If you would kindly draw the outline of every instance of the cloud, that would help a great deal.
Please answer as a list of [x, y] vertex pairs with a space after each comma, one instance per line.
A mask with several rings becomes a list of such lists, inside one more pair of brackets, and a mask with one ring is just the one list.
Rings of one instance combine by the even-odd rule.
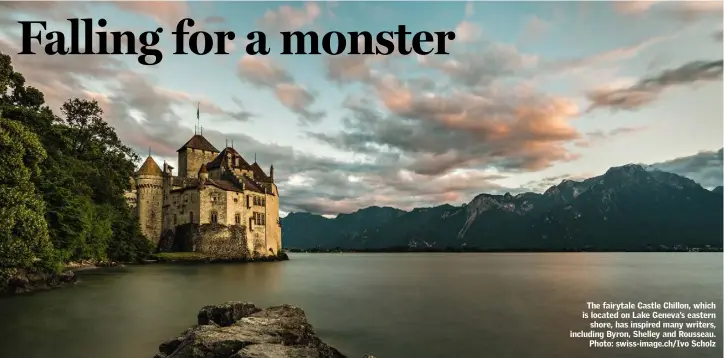
[[658, 1], [616, 1], [611, 4], [616, 12], [623, 14], [632, 15], [641, 14], [646, 12], [653, 6], [660, 2]]
[[422, 66], [431, 68], [439, 71], [450, 77], [453, 82], [467, 86], [482, 86], [491, 84], [494, 80], [518, 74], [524, 71], [531, 70], [537, 67], [539, 60], [538, 56], [521, 54], [514, 45], [495, 43], [484, 44], [483, 50], [468, 50], [457, 52], [449, 56], [439, 57], [420, 57], [419, 61]]
[[482, 35], [482, 30], [479, 26], [474, 23], [465, 20], [461, 22], [456, 26], [455, 30], [456, 38], [456, 42], [474, 42], [480, 39]]
[[652, 164], [648, 167], [673, 173], [687, 177], [695, 181], [704, 187], [709, 188], [724, 185], [722, 176], [723, 170], [722, 157], [723, 159], [723, 149], [715, 151], [702, 151], [691, 156], [681, 157], [658, 163]]
[[259, 26], [268, 30], [283, 31], [293, 31], [311, 25], [321, 14], [321, 9], [317, 3], [311, 2], [304, 4], [303, 8], [296, 8], [287, 5], [281, 6], [275, 11], [269, 9], [258, 22]]
[[653, 76], [645, 78], [630, 86], [618, 88], [602, 88], [589, 91], [586, 95], [590, 102], [589, 111], [599, 108], [607, 108], [617, 110], [633, 110], [638, 109], [657, 100], [663, 91], [671, 87], [677, 86], [690, 85], [701, 82], [722, 81], [722, 59], [714, 61], [693, 61], [676, 68], [663, 71]]
[[188, 17], [189, 13], [189, 9], [186, 2], [174, 1], [153, 1], [149, 2], [127, 1], [114, 1], [112, 4], [121, 9], [143, 15], [151, 18], [155, 20], [160, 24], [167, 26], [169, 28], [175, 28], [178, 22], [182, 19]]
[[523, 32], [520, 40], [524, 43], [528, 43], [536, 41], [540, 39], [548, 30], [550, 26], [550, 23], [534, 15], [528, 18], [524, 26]]
[[472, 16], [474, 13], [474, 3], [469, 1], [468, 1], [465, 6], [465, 16], [468, 17]]
[[[355, 82], [369, 83], [378, 71], [376, 71], [376, 67], [383, 67], [390, 64], [393, 60], [403, 58], [396, 48], [395, 51], [388, 55], [379, 55], [375, 54], [369, 55], [349, 55], [323, 56], [327, 80], [340, 84]], [[366, 40], [362, 37], [358, 37], [358, 49], [365, 49], [367, 45]], [[379, 46], [377, 41], [373, 39], [371, 45], [373, 49]]]
[[639, 132], [648, 128], [645, 126], [638, 126], [634, 127], [620, 127], [607, 131], [599, 130], [591, 131], [586, 133], [586, 138], [576, 142], [576, 145], [580, 147], [590, 147], [590, 146], [619, 136]]
[[[345, 119], [346, 127], [344, 131], [335, 134], [323, 133], [310, 133], [311, 137], [342, 150], [377, 155], [398, 155], [398, 166], [422, 175], [440, 175], [458, 168], [496, 167], [505, 170], [537, 170], [547, 167], [557, 161], [571, 160], [576, 157], [564, 148], [564, 143], [577, 139], [579, 134], [569, 121], [578, 114], [578, 107], [570, 100], [540, 94], [511, 91], [495, 91], [457, 92], [449, 95], [417, 93], [404, 82], [394, 77], [387, 77], [374, 84], [375, 99], [349, 98], [345, 104], [351, 115]], [[374, 109], [377, 102], [385, 111]]]
[[211, 24], [215, 24], [226, 23], [226, 19], [224, 17], [220, 16], [208, 16], [201, 21], [203, 25]]
[[722, 1], [707, 1], [703, 0], [685, 1], [669, 1], [654, 0], [650, 1], [616, 1], [612, 3], [614, 10], [620, 14], [629, 15], [639, 15], [657, 10], [656, 13], [661, 14], [671, 19], [690, 23], [708, 18], [713, 19], [721, 19], [721, 14], [724, 9]]
[[588, 56], [562, 60], [548, 61], [541, 64], [540, 69], [542, 73], [569, 73], [587, 68], [591, 68], [595, 66], [613, 63], [633, 58], [643, 51], [654, 45], [674, 38], [678, 33], [674, 34], [650, 37], [626, 46], [619, 47]]
[[692, 22], [707, 19], [713, 19], [721, 21], [722, 17], [722, 11], [724, 11], [724, 3], [721, 1], [682, 1], [678, 2], [671, 2], [667, 8], [663, 10], [668, 15], [677, 20], [684, 22]]
[[303, 123], [318, 123], [324, 116], [324, 112], [320, 111], [310, 111], [308, 108], [315, 102], [315, 96], [305, 88], [295, 83], [283, 83], [276, 86], [274, 90], [276, 96], [282, 104], [293, 112], [299, 115]]
[[237, 65], [237, 74], [246, 81], [261, 87], [273, 87], [279, 84], [293, 82], [294, 80], [293, 76], [270, 59], [266, 57], [259, 56], [243, 55]]
[[242, 80], [258, 87], [265, 88], [272, 90], [279, 102], [298, 116], [301, 125], [306, 125], [320, 122], [326, 113], [322, 111], [315, 111], [310, 108], [316, 100], [316, 95], [301, 85], [295, 82], [294, 76], [267, 57], [259, 56], [243, 55], [237, 65], [237, 75]]
[[41, 17], [45, 20], [64, 20], [68, 18], [76, 17], [86, 11], [87, 4], [79, 2], [62, 2], [58, 1], [54, 2], [26, 1], [19, 2], [13, 1], [0, 1], [0, 25], [7, 25], [18, 26], [14, 15], [27, 14], [32, 14]]

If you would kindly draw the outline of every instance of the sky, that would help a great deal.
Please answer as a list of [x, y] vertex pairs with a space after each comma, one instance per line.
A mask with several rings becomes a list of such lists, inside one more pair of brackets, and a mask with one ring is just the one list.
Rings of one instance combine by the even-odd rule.
[[[689, 2], [347, 2], [146, 2], [110, 1], [106, 2], [0, 2], [0, 51], [11, 56], [15, 69], [45, 94], [47, 104], [56, 111], [65, 100], [76, 97], [96, 100], [122, 140], [145, 159], [149, 150], [160, 165], [164, 160], [177, 168], [176, 151], [195, 133], [197, 104], [204, 136], [219, 149], [232, 144], [251, 163], [255, 158], [264, 169], [273, 164], [283, 213], [306, 211], [331, 216], [374, 205], [408, 209], [444, 204], [462, 205], [481, 193], [541, 192], [564, 179], [579, 179], [601, 174], [611, 167], [637, 162], [690, 177], [708, 189], [722, 184], [723, 109], [722, 66], [722, 2], [693, 1]], [[45, 20], [49, 30], [70, 34], [69, 18], [107, 19], [105, 30], [144, 32], [164, 28], [158, 48], [165, 55], [159, 65], [140, 65], [137, 55], [45, 55], [42, 45], [34, 44], [35, 55], [20, 55], [21, 27], [17, 20]], [[455, 31], [448, 55], [281, 55], [280, 31], [370, 31], [395, 31], [400, 24], [411, 32]], [[233, 31], [237, 38], [226, 41], [227, 55], [174, 55], [176, 23], [189, 16], [197, 23], [189, 31]], [[271, 51], [268, 56], [246, 54], [247, 32], [264, 31]]]

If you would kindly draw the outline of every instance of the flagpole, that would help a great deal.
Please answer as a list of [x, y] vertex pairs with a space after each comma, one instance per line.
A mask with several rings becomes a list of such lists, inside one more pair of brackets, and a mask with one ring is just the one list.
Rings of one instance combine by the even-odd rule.
[[200, 102], [197, 102], [197, 126], [199, 129], [200, 132]]

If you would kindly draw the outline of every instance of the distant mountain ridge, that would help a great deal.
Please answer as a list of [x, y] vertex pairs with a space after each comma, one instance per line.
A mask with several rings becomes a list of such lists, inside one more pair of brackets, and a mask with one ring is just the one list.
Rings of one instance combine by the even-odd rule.
[[474, 248], [496, 250], [639, 250], [655, 248], [722, 246], [722, 228], [724, 224], [724, 207], [721, 186], [709, 191], [690, 179], [678, 175], [633, 164], [611, 168], [602, 175], [579, 181], [565, 180], [540, 194], [531, 192], [514, 195], [507, 193], [503, 195], [481, 194], [463, 206], [444, 205], [428, 208], [416, 208], [409, 212], [387, 207], [369, 207], [350, 214], [342, 214], [333, 219], [307, 213], [292, 213], [281, 220], [285, 247], [303, 249], [377, 249], [393, 247], [420, 248]]

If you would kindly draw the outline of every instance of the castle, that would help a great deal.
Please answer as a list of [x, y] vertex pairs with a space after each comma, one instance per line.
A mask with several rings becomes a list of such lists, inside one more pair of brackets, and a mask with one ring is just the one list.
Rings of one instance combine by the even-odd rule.
[[173, 167], [164, 162], [162, 170], [150, 154], [131, 180], [131, 190], [126, 193], [126, 199], [138, 217], [142, 231], [146, 237], [158, 244], [162, 236], [185, 224], [220, 224], [227, 227], [234, 226], [244, 228], [248, 252], [263, 256], [278, 254], [281, 249], [281, 229], [279, 219], [279, 194], [274, 179], [274, 168], [272, 164], [267, 175], [257, 163], [250, 164], [231, 146], [219, 151], [202, 134], [196, 134], [178, 150], [178, 176], [173, 175]]

